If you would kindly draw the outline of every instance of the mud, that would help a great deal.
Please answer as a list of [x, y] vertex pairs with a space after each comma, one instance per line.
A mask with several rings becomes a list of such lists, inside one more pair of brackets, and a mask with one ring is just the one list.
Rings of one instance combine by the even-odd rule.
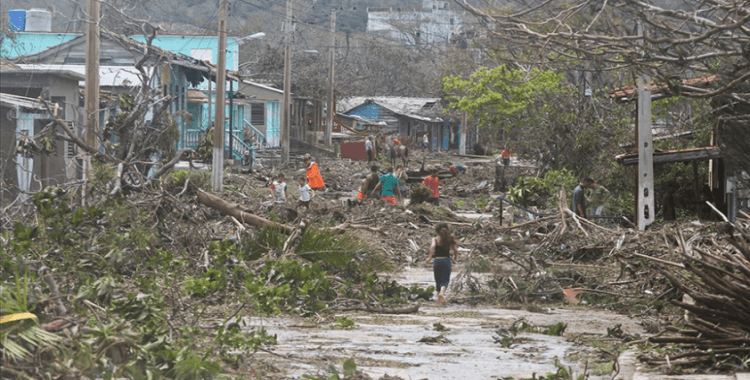
[[[273, 347], [273, 354], [261, 352], [257, 354], [280, 369], [289, 377], [298, 378], [305, 374], [316, 373], [325, 374], [331, 365], [339, 368], [342, 361], [353, 357], [359, 368], [375, 379], [385, 375], [396, 376], [406, 379], [470, 379], [531, 378], [534, 374], [541, 375], [556, 371], [555, 360], [579, 373], [583, 373], [585, 364], [565, 359], [573, 355], [587, 353], [590, 349], [572, 343], [569, 338], [580, 334], [606, 336], [606, 329], [620, 323], [624, 332], [631, 334], [644, 332], [636, 320], [609, 312], [583, 309], [549, 307], [541, 313], [484, 306], [474, 307], [450, 303], [445, 307], [437, 307], [434, 302], [425, 302], [417, 314], [396, 316], [360, 313], [337, 313], [334, 318], [349, 317], [357, 324], [351, 329], [339, 328], [336, 323], [316, 324], [307, 319], [295, 318], [247, 319], [247, 328], [264, 327], [268, 332], [278, 335], [278, 345]], [[532, 325], [547, 326], [563, 322], [569, 325], [562, 337], [522, 333], [517, 335], [518, 342], [505, 349], [492, 338], [498, 328], [507, 328], [520, 317]], [[418, 265], [404, 268], [394, 279], [405, 285], [415, 284], [426, 285], [432, 284], [432, 272], [427, 266]], [[434, 344], [418, 342], [424, 337], [438, 337], [441, 333], [450, 343]], [[439, 332], [432, 326], [438, 322], [451, 331]], [[591, 375], [590, 379], [610, 379], [610, 374]]]

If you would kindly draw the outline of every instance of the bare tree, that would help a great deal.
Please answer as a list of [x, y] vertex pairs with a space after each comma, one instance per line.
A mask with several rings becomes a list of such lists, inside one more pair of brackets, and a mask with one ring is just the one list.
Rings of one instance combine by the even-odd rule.
[[[747, 123], [750, 118], [750, 6], [747, 1], [715, 0], [702, 1], [692, 0], [672, 1], [669, 8], [657, 5], [665, 2], [642, 0], [588, 0], [573, 2], [563, 0], [513, 1], [514, 6], [500, 9], [489, 5], [483, 8], [472, 6], [465, 0], [455, 0], [458, 4], [479, 18], [485, 27], [485, 32], [505, 47], [505, 59], [519, 65], [558, 68], [568, 68], [582, 61], [592, 62], [600, 70], [630, 70], [650, 75], [654, 80], [663, 84], [662, 94], [711, 99], [719, 124], [719, 144], [730, 165], [736, 164], [750, 172], [750, 143], [746, 137]], [[703, 79], [690, 81], [685, 79], [698, 77]]]

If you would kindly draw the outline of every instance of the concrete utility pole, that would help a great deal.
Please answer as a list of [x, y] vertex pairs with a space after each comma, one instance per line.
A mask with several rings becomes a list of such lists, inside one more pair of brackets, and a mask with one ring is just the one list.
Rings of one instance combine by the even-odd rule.
[[638, 170], [638, 191], [637, 195], [638, 199], [638, 224], [639, 230], [643, 230], [655, 221], [655, 209], [653, 179], [653, 156], [652, 137], [651, 114], [651, 81], [649, 76], [642, 75], [637, 78], [638, 96], [638, 124], [636, 128], [638, 129], [638, 139], [637, 141], [639, 161]]
[[100, 8], [100, 4], [98, 0], [88, 0], [88, 10], [89, 19], [86, 28], [86, 39], [85, 68], [86, 72], [85, 85], [85, 109], [86, 125], [85, 140], [87, 145], [96, 149], [99, 147], [96, 134], [98, 130], [99, 122], [99, 79], [100, 33], [99, 28]]
[[331, 18], [331, 44], [329, 68], [329, 75], [328, 79], [329, 89], [329, 94], [327, 108], [326, 130], [324, 135], [325, 145], [330, 147], [332, 143], [332, 127], [336, 112], [334, 108], [335, 99], [334, 88], [334, 61], [336, 41], [336, 10], [333, 10]]
[[[637, 104], [635, 134], [635, 148], [638, 152], [639, 163], [635, 173], [635, 196], [636, 200], [635, 214], [639, 230], [643, 230], [655, 221], [655, 196], [653, 182], [653, 158], [651, 112], [651, 80], [649, 76], [641, 75], [637, 79]], [[636, 34], [641, 37], [645, 34], [642, 22], [637, 21], [636, 28]]]
[[213, 156], [212, 167], [212, 188], [214, 192], [221, 192], [223, 188], [224, 145], [226, 92], [226, 54], [227, 0], [221, 0], [220, 5], [219, 36], [218, 65], [216, 80], [216, 106], [214, 132]]
[[284, 40], [285, 44], [284, 67], [284, 96], [281, 122], [282, 122], [280, 134], [281, 146], [281, 161], [283, 165], [290, 162], [290, 143], [289, 139], [291, 119], [291, 48], [293, 27], [292, 22], [292, 4], [291, 0], [287, 0], [286, 9], [285, 36]]

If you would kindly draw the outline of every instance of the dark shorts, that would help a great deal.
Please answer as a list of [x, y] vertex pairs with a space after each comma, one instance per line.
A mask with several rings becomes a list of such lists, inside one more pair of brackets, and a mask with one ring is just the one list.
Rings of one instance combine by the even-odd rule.
[[436, 291], [440, 291], [441, 287], [445, 287], [447, 288], [450, 282], [451, 269], [452, 269], [451, 261], [449, 257], [439, 258], [434, 258], [433, 263], [433, 267], [434, 277], [436, 285]]
[[439, 198], [437, 197], [430, 197], [426, 202], [434, 205], [439, 206]]
[[502, 159], [503, 161], [503, 165], [505, 166], [509, 166], [510, 160], [509, 158], [504, 158]]
[[299, 206], [303, 206], [308, 209], [309, 209], [310, 203], [310, 201], [304, 201], [298, 200], [297, 205]]

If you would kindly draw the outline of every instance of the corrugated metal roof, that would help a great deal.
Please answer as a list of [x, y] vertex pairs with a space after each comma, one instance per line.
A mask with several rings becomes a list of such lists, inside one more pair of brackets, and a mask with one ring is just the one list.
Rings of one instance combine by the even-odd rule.
[[[614, 90], [608, 94], [605, 98], [612, 98], [620, 100], [626, 100], [630, 98], [633, 98], [636, 90], [636, 85], [629, 85], [631, 86], [622, 87]], [[718, 75], [707, 75], [699, 77], [684, 79], [681, 81], [683, 85], [690, 86], [704, 86], [718, 80]], [[651, 92], [652, 96], [663, 92], [669, 89], [669, 86], [665, 83], [653, 83], [651, 86]]]
[[46, 109], [43, 104], [43, 103], [36, 99], [20, 96], [4, 93], [0, 93], [0, 104], [7, 107], [13, 107], [20, 106], [27, 109], [35, 110], [46, 111]]
[[440, 98], [427, 98], [405, 97], [352, 97], [338, 100], [337, 107], [337, 112], [347, 113], [353, 109], [362, 105], [370, 101], [388, 109], [393, 112], [399, 114], [413, 116], [427, 108], [432, 106], [441, 100]]
[[[141, 80], [139, 75], [139, 71], [134, 67], [130, 66], [100, 66], [99, 73], [100, 86], [105, 87], [134, 87], [140, 85]], [[44, 73], [45, 72], [66, 71], [74, 74], [79, 81], [79, 85], [83, 86], [85, 77], [85, 65], [75, 65], [65, 64], [61, 65], [29, 64], [18, 64], [18, 66], [25, 70], [32, 70]], [[148, 71], [153, 70], [153, 68], [144, 68]]]

